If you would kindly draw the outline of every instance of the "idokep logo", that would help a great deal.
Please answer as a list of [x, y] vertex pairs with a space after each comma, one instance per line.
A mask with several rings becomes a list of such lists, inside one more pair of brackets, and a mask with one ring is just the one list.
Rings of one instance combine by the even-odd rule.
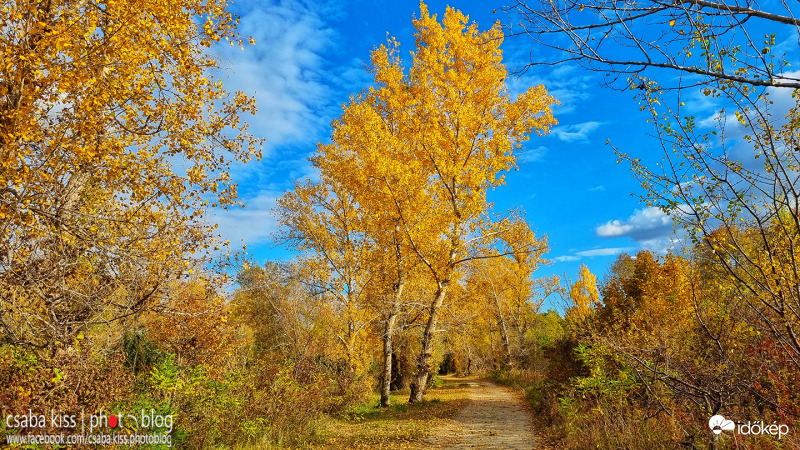
[[723, 431], [730, 431], [735, 429], [735, 425], [733, 421], [725, 419], [722, 415], [715, 415], [710, 418], [709, 423], [710, 428], [715, 434], [719, 434]]
[[733, 421], [727, 419], [721, 415], [715, 415], [710, 418], [709, 423], [709, 428], [717, 435], [725, 431], [734, 431], [738, 434], [745, 435], [763, 435], [763, 434], [775, 436], [780, 440], [785, 435], [789, 433], [789, 425], [773, 423], [768, 425], [761, 421], [749, 421], [746, 423], [741, 423], [737, 426]]

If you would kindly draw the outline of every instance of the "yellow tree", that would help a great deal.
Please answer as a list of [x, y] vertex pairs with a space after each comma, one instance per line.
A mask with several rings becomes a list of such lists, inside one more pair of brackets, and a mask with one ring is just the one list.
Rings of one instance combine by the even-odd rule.
[[[524, 352], [524, 337], [533, 315], [535, 307], [530, 302], [533, 285], [532, 274], [540, 264], [544, 263], [543, 255], [548, 249], [546, 236], [538, 240], [521, 216], [505, 220], [498, 241], [492, 243], [500, 248], [484, 249], [479, 254], [491, 256], [487, 258], [478, 257], [470, 266], [470, 271], [466, 283], [473, 295], [491, 311], [500, 336], [503, 356], [503, 368], [510, 369], [514, 362], [514, 352], [512, 352], [512, 340], [514, 333], [519, 346], [518, 353]], [[493, 232], [486, 232], [485, 236], [492, 236]]]
[[57, 341], [67, 342], [87, 324], [113, 321], [130, 316], [154, 304], [168, 284], [186, 269], [187, 256], [210, 245], [209, 231], [199, 220], [208, 204], [228, 205], [235, 201], [235, 187], [225, 170], [231, 160], [245, 160], [257, 153], [258, 142], [250, 138], [237, 118], [240, 112], [254, 110], [253, 102], [242, 94], [230, 96], [207, 72], [219, 66], [206, 48], [219, 40], [234, 40], [235, 19], [225, 11], [226, 0], [183, 1], [178, 4], [150, 0], [116, 1], [73, 0], [59, 1], [18, 0], [0, 7], [0, 158], [0, 342], [52, 348]]
[[[530, 361], [530, 343], [526, 341], [527, 332], [533, 325], [542, 302], [548, 296], [549, 286], [554, 282], [546, 277], [533, 279], [533, 273], [539, 266], [549, 263], [544, 258], [544, 254], [549, 251], [546, 235], [536, 239], [528, 225], [522, 218], [516, 218], [508, 232], [500, 236], [508, 272], [506, 279], [508, 286], [508, 296], [507, 303], [509, 319], [517, 335], [519, 351], [519, 363], [525, 364]], [[537, 296], [533, 287], [538, 287], [537, 291], [542, 292], [542, 296]], [[536, 246], [530, 247], [532, 242], [536, 242]]]
[[573, 333], [578, 333], [585, 322], [593, 313], [593, 308], [599, 307], [599, 292], [597, 286], [596, 276], [592, 274], [586, 265], [582, 263], [579, 273], [579, 277], [577, 281], [570, 286], [569, 297], [572, 302], [573, 306], [568, 309], [565, 317]]
[[510, 313], [509, 302], [511, 295], [511, 287], [508, 282], [509, 272], [508, 261], [504, 258], [495, 258], [487, 260], [478, 260], [466, 281], [474, 296], [481, 300], [475, 302], [483, 304], [487, 311], [492, 313], [492, 322], [496, 323], [500, 335], [503, 357], [503, 367], [509, 370], [512, 366], [512, 357], [509, 317]]
[[337, 336], [350, 370], [355, 376], [363, 375], [368, 365], [366, 358], [369, 327], [373, 319], [367, 304], [372, 273], [370, 263], [373, 241], [373, 227], [367, 215], [359, 209], [351, 194], [342, 184], [325, 177], [320, 183], [298, 182], [293, 190], [278, 200], [277, 214], [283, 227], [282, 236], [300, 250], [308, 252], [307, 264], [310, 268], [308, 281], [316, 291], [330, 299], [341, 321]]
[[295, 364], [320, 358], [331, 360], [342, 353], [334, 333], [338, 332], [331, 304], [313, 291], [306, 281], [309, 268], [299, 264], [284, 264], [269, 262], [261, 266], [244, 265], [237, 275], [238, 288], [231, 303], [232, 323], [244, 330], [250, 344], [247, 350], [248, 357], [257, 360], [292, 360]]
[[[393, 338], [398, 318], [404, 309], [404, 289], [413, 276], [412, 272], [420, 263], [407, 236], [407, 229], [424, 229], [433, 218], [432, 200], [424, 189], [418, 189], [426, 183], [425, 175], [413, 164], [402, 169], [385, 158], [392, 149], [408, 151], [411, 119], [409, 115], [412, 98], [401, 92], [402, 99], [383, 105], [373, 91], [353, 101], [345, 110], [341, 118], [334, 123], [333, 144], [321, 146], [312, 161], [325, 178], [341, 184], [358, 205], [364, 218], [370, 222], [373, 244], [370, 265], [374, 273], [371, 305], [383, 317], [383, 360], [381, 382], [381, 406], [389, 406], [392, 368]], [[385, 52], [374, 52], [373, 57], [375, 67], [390, 63]]]
[[[377, 213], [356, 203], [355, 192], [336, 178], [330, 177], [326, 173], [319, 183], [298, 183], [293, 191], [286, 194], [278, 201], [277, 213], [284, 228], [282, 237], [293, 243], [300, 250], [308, 251], [313, 256], [306, 262], [313, 267], [309, 281], [336, 304], [342, 326], [339, 337], [351, 368], [366, 368], [368, 332], [377, 318], [381, 319], [383, 330], [380, 334], [383, 341], [382, 393], [381, 405], [389, 406], [393, 339], [397, 320], [403, 309], [403, 293], [416, 263], [405, 244], [397, 222], [384, 214]], [[339, 178], [347, 179], [341, 172]]]
[[551, 112], [552, 99], [542, 86], [536, 86], [512, 100], [504, 83], [507, 73], [502, 63], [500, 24], [483, 33], [456, 9], [448, 8], [441, 24], [422, 3], [420, 18], [414, 21], [416, 32], [416, 48], [407, 74], [398, 55], [398, 44], [393, 41], [375, 51], [372, 58], [375, 86], [346, 106], [341, 119], [335, 122], [332, 143], [321, 147], [314, 161], [323, 173], [353, 173], [347, 177], [354, 186], [361, 206], [371, 211], [385, 211], [384, 217], [396, 224], [406, 244], [434, 281], [435, 291], [430, 303], [410, 402], [421, 400], [430, 372], [431, 354], [436, 324], [450, 285], [457, 277], [457, 268], [470, 259], [470, 240], [490, 208], [486, 200], [486, 190], [503, 183], [501, 172], [515, 166], [514, 153], [532, 130], [543, 134], [555, 121]]

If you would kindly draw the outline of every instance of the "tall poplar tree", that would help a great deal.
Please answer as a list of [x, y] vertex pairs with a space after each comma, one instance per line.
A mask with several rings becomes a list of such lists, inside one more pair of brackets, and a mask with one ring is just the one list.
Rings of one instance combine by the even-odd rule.
[[[502, 63], [502, 33], [499, 23], [483, 33], [458, 10], [448, 8], [441, 22], [422, 3], [420, 18], [413, 21], [416, 31], [416, 48], [407, 72], [398, 55], [399, 44], [394, 40], [373, 52], [372, 63], [375, 85], [366, 92], [354, 98], [345, 108], [341, 118], [335, 122], [331, 144], [320, 147], [313, 161], [322, 172], [341, 179], [351, 186], [359, 206], [384, 219], [387, 228], [401, 231], [403, 245], [429, 273], [433, 286], [410, 402], [422, 400], [431, 369], [431, 357], [437, 322], [451, 283], [455, 282], [462, 264], [476, 257], [473, 243], [490, 237], [481, 235], [482, 229], [495, 238], [506, 231], [503, 221], [488, 226], [489, 203], [485, 200], [488, 189], [503, 184], [502, 172], [515, 166], [515, 152], [532, 131], [543, 135], [555, 122], [550, 109], [554, 101], [542, 86], [533, 87], [512, 100], [505, 84], [507, 72]], [[518, 247], [521, 253], [541, 247], [536, 239]]]

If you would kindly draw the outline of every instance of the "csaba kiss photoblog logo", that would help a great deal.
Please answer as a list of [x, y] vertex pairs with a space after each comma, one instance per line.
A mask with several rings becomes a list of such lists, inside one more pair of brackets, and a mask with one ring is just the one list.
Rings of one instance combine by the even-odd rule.
[[8, 429], [21, 428], [27, 429], [46, 428], [80, 430], [84, 432], [88, 430], [89, 434], [104, 429], [120, 429], [125, 428], [138, 430], [149, 429], [157, 429], [168, 435], [173, 431], [173, 416], [158, 414], [153, 409], [149, 411], [142, 409], [138, 413], [128, 414], [119, 411], [114, 414], [107, 414], [102, 410], [93, 414], [85, 414], [83, 410], [78, 414], [67, 414], [54, 410], [49, 411], [49, 414], [38, 414], [31, 410], [24, 414], [6, 414], [5, 419], [5, 424]]
[[718, 435], [724, 432], [731, 431], [741, 435], [767, 435], [776, 436], [779, 440], [789, 432], [789, 427], [785, 424], [778, 424], [774, 422], [771, 424], [767, 424], [762, 421], [749, 421], [746, 423], [740, 423], [737, 425], [734, 421], [726, 419], [723, 415], [713, 415], [710, 419], [708, 424], [713, 433]]

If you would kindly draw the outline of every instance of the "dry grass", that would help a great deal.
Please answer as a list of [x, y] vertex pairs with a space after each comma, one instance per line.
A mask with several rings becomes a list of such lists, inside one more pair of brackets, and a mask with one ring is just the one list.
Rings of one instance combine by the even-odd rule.
[[328, 418], [321, 422], [317, 438], [307, 447], [312, 448], [336, 448], [359, 449], [385, 448], [389, 449], [430, 448], [432, 444], [424, 442], [425, 437], [444, 424], [455, 415], [457, 411], [465, 406], [468, 401], [469, 386], [465, 383], [471, 379], [463, 378], [445, 378], [441, 387], [429, 389], [422, 403], [409, 405], [407, 401], [409, 393], [400, 391], [391, 397], [392, 406], [388, 408], [378, 408], [379, 398], [376, 394], [369, 398], [368, 403], [353, 409], [341, 416]]

